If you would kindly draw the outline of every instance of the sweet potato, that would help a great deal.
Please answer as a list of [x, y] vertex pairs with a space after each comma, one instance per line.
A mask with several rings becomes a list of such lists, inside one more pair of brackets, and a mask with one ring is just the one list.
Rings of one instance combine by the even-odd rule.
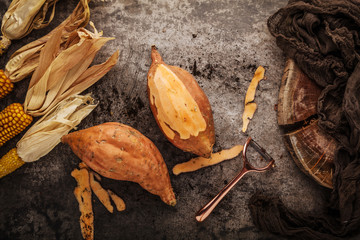
[[212, 111], [209, 101], [207, 97], [194, 78], [190, 73], [183, 69], [178, 67], [165, 64], [154, 45], [151, 52], [152, 63], [148, 73], [148, 95], [152, 112], [160, 129], [171, 143], [180, 149], [205, 157], [210, 157], [215, 140], [215, 134]]
[[131, 127], [126, 125], [114, 122], [109, 122], [71, 133], [61, 138], [63, 143], [69, 144], [75, 154], [91, 168], [102, 176], [118, 180], [130, 181], [138, 183], [145, 189], [151, 193], [159, 196], [166, 203], [172, 206], [176, 204], [176, 199], [171, 184], [167, 167], [159, 151], [152, 142], [138, 131]]

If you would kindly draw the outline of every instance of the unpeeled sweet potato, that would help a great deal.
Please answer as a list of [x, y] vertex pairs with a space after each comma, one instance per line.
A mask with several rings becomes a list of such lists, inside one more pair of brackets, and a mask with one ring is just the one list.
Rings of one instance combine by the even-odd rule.
[[179, 67], [168, 65], [163, 61], [155, 46], [153, 46], [151, 53], [152, 62], [148, 74], [148, 95], [150, 102], [150, 106], [157, 123], [164, 134], [171, 143], [180, 149], [207, 158], [211, 156], [213, 146], [215, 142], [215, 134], [213, 118], [211, 107], [208, 98], [191, 74], [185, 70]]
[[167, 167], [157, 147], [146, 137], [138, 131], [131, 127], [120, 123], [113, 122], [109, 122], [82, 130], [74, 132], [62, 137], [62, 142], [68, 144], [72, 149], [74, 153], [92, 169], [101, 175], [112, 179], [136, 182], [151, 193], [159, 196], [166, 203], [173, 206], [177, 203], [175, 197], [171, 184]]

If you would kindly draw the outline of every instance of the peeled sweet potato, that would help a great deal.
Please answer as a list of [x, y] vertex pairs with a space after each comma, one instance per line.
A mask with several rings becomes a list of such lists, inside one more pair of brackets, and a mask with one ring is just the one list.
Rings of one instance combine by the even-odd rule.
[[148, 73], [148, 95], [151, 109], [158, 125], [163, 133], [171, 143], [180, 149], [205, 157], [210, 157], [215, 140], [215, 133], [212, 112], [209, 100], [192, 75], [184, 69], [178, 67], [165, 64], [154, 45], [151, 52], [152, 63]]
[[122, 124], [114, 122], [109, 122], [71, 133], [62, 137], [62, 142], [68, 144], [72, 149], [74, 153], [92, 169], [101, 175], [108, 178], [119, 180], [130, 181], [138, 183], [145, 189], [151, 193], [159, 196], [166, 203], [172, 206], [176, 204], [176, 199], [171, 184], [167, 167], [159, 151], [153, 143], [146, 137], [132, 127]]

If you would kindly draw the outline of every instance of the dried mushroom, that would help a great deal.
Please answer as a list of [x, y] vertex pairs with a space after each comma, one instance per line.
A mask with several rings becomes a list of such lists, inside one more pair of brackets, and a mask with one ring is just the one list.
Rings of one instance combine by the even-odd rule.
[[285, 145], [295, 162], [303, 172], [313, 178], [317, 182], [325, 187], [332, 188], [332, 179], [334, 168], [333, 164], [335, 151], [337, 146], [337, 141], [318, 126], [316, 116], [317, 101], [322, 89], [300, 70], [292, 59], [288, 59], [286, 63], [279, 94], [278, 109], [278, 124], [284, 131], [284, 135]]

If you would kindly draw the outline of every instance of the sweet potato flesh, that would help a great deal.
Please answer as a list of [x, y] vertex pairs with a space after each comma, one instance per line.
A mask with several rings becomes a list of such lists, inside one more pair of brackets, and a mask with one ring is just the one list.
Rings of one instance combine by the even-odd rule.
[[198, 105], [185, 86], [179, 78], [170, 68], [163, 64], [158, 64], [154, 76], [149, 77], [150, 98], [151, 104], [155, 104], [157, 108], [157, 117], [160, 125], [167, 137], [173, 139], [175, 136], [174, 130], [179, 134], [181, 139], [187, 139], [191, 136], [198, 136], [199, 132], [206, 130], [206, 122], [199, 109]]

